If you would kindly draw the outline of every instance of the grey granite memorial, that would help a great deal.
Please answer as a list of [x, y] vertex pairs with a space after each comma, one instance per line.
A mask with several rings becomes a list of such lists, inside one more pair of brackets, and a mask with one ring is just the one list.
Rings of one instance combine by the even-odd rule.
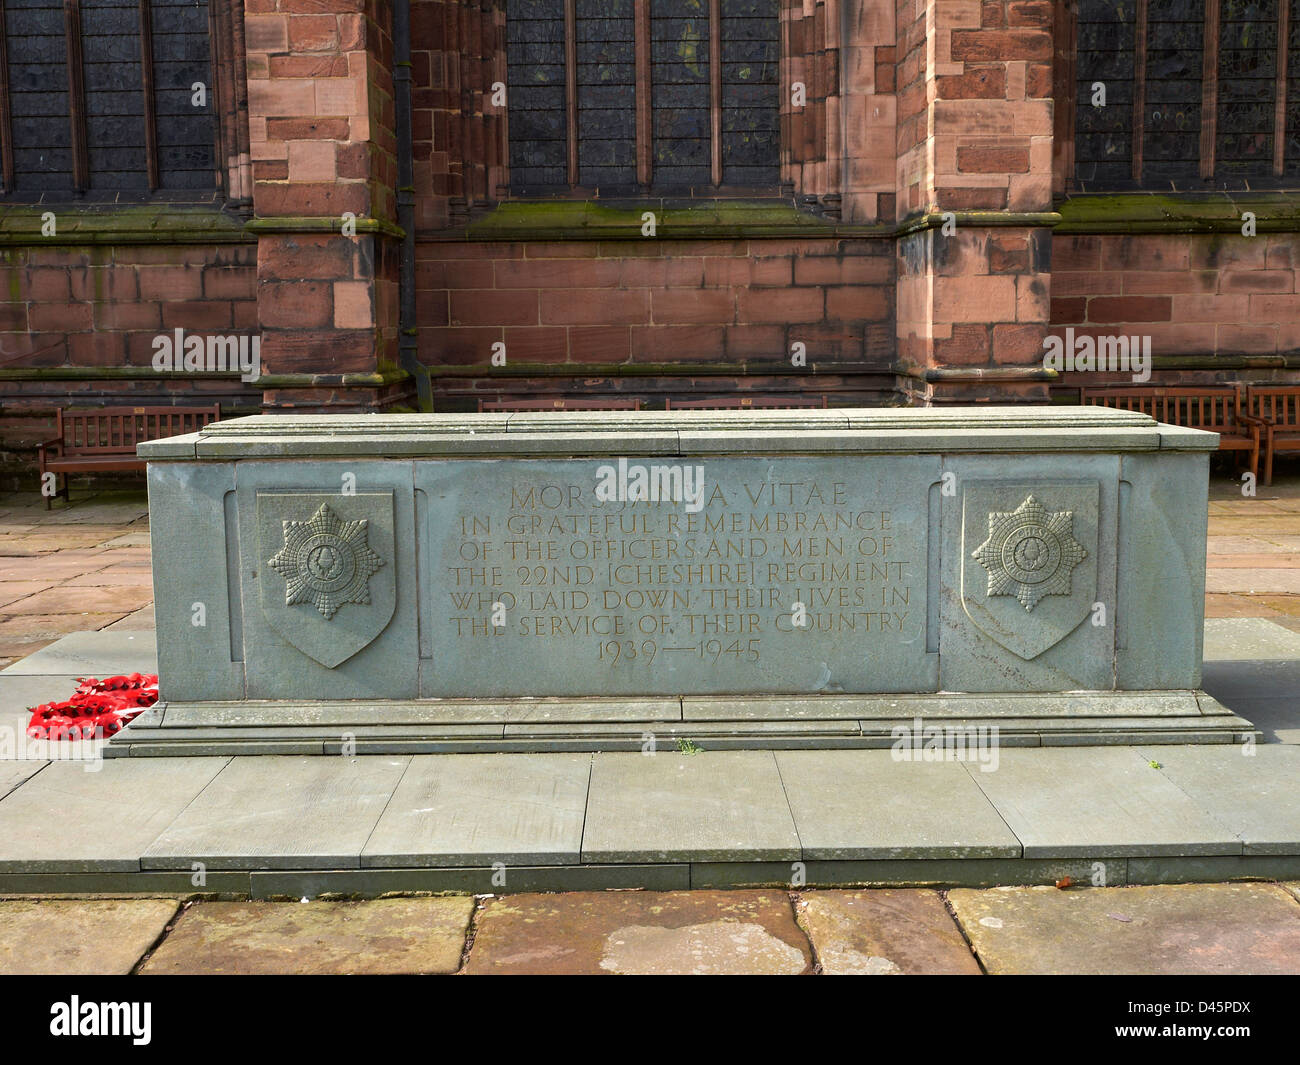
[[1253, 730], [1200, 690], [1208, 468], [1216, 435], [1157, 423], [1143, 415], [1100, 408], [987, 407], [823, 411], [263, 416], [212, 424], [199, 433], [140, 445], [148, 462], [161, 702], [112, 741], [113, 754], [483, 751], [636, 749], [688, 741], [704, 748], [890, 746], [897, 727], [997, 725], [1001, 743], [1232, 742]]

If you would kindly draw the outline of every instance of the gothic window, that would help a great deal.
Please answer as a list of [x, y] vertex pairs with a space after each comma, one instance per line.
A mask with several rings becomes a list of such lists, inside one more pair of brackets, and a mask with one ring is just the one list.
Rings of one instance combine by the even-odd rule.
[[721, 189], [771, 189], [780, 181], [778, 67], [780, 56], [779, 0], [508, 0], [506, 21], [511, 189], [517, 194], [655, 191], [700, 194]]
[[0, 161], [4, 191], [30, 194], [213, 189], [217, 186], [215, 98], [211, 68], [208, 0], [6, 0], [0, 7]]
[[1078, 0], [1076, 25], [1075, 188], [1080, 191], [1132, 188], [1183, 189], [1257, 186], [1300, 176], [1300, 0]]

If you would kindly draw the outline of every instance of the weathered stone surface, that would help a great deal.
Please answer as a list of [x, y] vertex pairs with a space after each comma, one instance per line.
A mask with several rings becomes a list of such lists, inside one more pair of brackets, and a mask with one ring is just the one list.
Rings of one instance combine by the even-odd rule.
[[188, 909], [164, 942], [141, 969], [143, 975], [212, 974], [279, 974], [302, 975], [359, 974], [437, 974], [457, 971], [474, 905], [473, 897], [385, 899], [354, 903], [336, 902], [289, 903], [259, 902], [236, 903], [202, 902]]
[[1162, 774], [1242, 839], [1244, 854], [1300, 854], [1300, 803], [1278, 800], [1283, 796], [1293, 796], [1300, 779], [1300, 747], [1283, 744], [1223, 745], [1149, 747], [1142, 750], [1147, 759], [1160, 761]]
[[478, 919], [475, 940], [464, 971], [469, 974], [797, 974], [811, 970], [812, 960], [806, 939], [794, 920], [789, 898], [781, 892], [695, 892], [579, 893], [560, 895], [517, 895], [487, 900]]
[[[217, 423], [200, 434], [142, 445], [159, 504], [158, 613], [165, 652], [164, 701], [190, 706], [190, 725], [223, 727], [230, 699], [273, 707], [289, 700], [407, 704], [467, 699], [798, 697], [937, 693], [1055, 693], [1195, 688], [1197, 623], [1180, 625], [1154, 654], [1135, 656], [1116, 679], [1116, 627], [1086, 623], [1096, 601], [1117, 612], [1120, 504], [1160, 514], [1126, 541], [1127, 567], [1146, 573], [1148, 552], [1180, 555], [1141, 596], [1148, 607], [1199, 620], [1202, 554], [1197, 522], [1178, 524], [1179, 506], [1199, 511], [1211, 434], [1174, 429], [1128, 411], [978, 407], [953, 411], [679, 411], [486, 418], [472, 415], [253, 418]], [[186, 749], [174, 723], [151, 737], [129, 729], [113, 744], [151, 754]], [[512, 727], [498, 741], [517, 750], [546, 737]], [[211, 599], [208, 627], [185, 626], [186, 611]], [[192, 526], [203, 534], [173, 543], [164, 533]], [[1126, 735], [1133, 725], [1116, 717], [1103, 730]], [[1130, 483], [1121, 476], [1123, 455], [1135, 458]], [[831, 746], [843, 729], [809, 741]]]
[[1300, 658], [1300, 635], [1274, 622], [1256, 617], [1242, 618], [1212, 618], [1205, 621], [1204, 661], [1278, 660], [1291, 661]]
[[960, 974], [979, 975], [980, 969], [937, 892], [922, 890], [882, 890], [864, 891], [821, 891], [804, 893], [797, 904], [800, 923], [809, 936], [823, 972], [828, 975]]
[[157, 659], [154, 632], [115, 630], [91, 632], [73, 632], [19, 661], [1, 672], [5, 677], [19, 675], [53, 675], [102, 677], [134, 672], [157, 673]]
[[[266, 756], [235, 759], [148, 847], [140, 859], [140, 868], [156, 870], [187, 869], [196, 861], [215, 869], [358, 868], [361, 852], [409, 762], [409, 756], [345, 758]], [[165, 759], [172, 764], [185, 760]]]
[[[898, 761], [891, 750], [842, 750], [838, 751], [778, 751], [775, 755], [794, 818], [805, 860], [897, 859], [916, 858], [1019, 858], [1021, 845], [962, 764], [957, 762]], [[973, 775], [984, 776], [974, 764]]]
[[598, 754], [594, 757], [583, 839], [584, 862], [797, 861], [800, 856], [799, 841], [773, 754], [769, 751], [704, 752], [696, 754]]
[[578, 864], [592, 756], [581, 754], [487, 755], [415, 756], [364, 847], [362, 865], [380, 867], [465, 866]]
[[[55, 761], [0, 801], [0, 873], [69, 872], [138, 872], [141, 854], [193, 799], [203, 791], [227, 762], [226, 758], [164, 759], [117, 759], [98, 762]], [[180, 868], [190, 869], [189, 858]]]
[[997, 773], [973, 773], [974, 779], [1024, 846], [1023, 857], [1034, 858], [1240, 854], [1242, 840], [1208, 810], [1177, 787], [1137, 749], [1125, 747], [1044, 748], [1003, 749]]
[[1061, 890], [1054, 888], [1001, 888], [990, 891], [952, 890], [948, 898], [985, 969], [992, 974], [1300, 974], [1300, 906], [1279, 887], [1267, 884], [1207, 884]]
[[36, 760], [22, 760], [24, 761], [0, 762], [0, 799], [5, 796], [38, 772], [48, 763]]
[[0, 973], [7, 975], [128, 975], [143, 955], [152, 947], [180, 906], [178, 901], [161, 899], [83, 900], [0, 900]]

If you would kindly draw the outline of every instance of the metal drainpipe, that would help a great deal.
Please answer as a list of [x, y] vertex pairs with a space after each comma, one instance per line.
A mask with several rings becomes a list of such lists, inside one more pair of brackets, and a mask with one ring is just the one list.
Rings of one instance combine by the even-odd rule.
[[416, 323], [415, 260], [415, 235], [411, 76], [410, 0], [392, 0], [392, 36], [394, 44], [393, 80], [397, 150], [397, 187], [396, 191], [398, 223], [403, 232], [399, 263], [399, 365], [416, 379], [419, 410], [430, 413], [433, 409], [431, 380], [427, 369], [419, 362]]

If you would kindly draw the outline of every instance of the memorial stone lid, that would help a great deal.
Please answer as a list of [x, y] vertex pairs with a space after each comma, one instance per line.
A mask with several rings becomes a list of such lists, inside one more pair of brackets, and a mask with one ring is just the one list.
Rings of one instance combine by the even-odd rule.
[[504, 413], [259, 415], [211, 423], [198, 432], [139, 444], [138, 455], [152, 462], [206, 460], [224, 462], [248, 459], [372, 458], [645, 455], [800, 454], [1209, 451], [1218, 448], [1219, 434], [1160, 423], [1145, 414], [1092, 406], [969, 406], [965, 407], [804, 409], [792, 410], [571, 411]]

